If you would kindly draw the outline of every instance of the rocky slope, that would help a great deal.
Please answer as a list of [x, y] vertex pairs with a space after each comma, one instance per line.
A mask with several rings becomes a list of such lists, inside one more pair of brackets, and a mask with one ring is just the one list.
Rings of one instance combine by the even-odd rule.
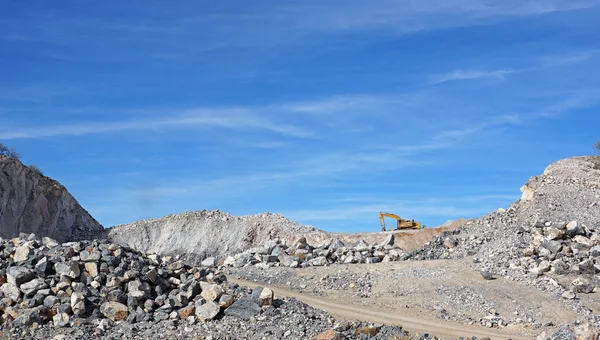
[[600, 290], [600, 170], [598, 159], [590, 157], [576, 157], [559, 161], [547, 167], [542, 175], [532, 177], [522, 188], [523, 196], [519, 201], [512, 203], [508, 209], [502, 209], [470, 222], [458, 230], [444, 233], [420, 249], [405, 255], [405, 259], [446, 259], [473, 256], [485, 278], [490, 279], [499, 276], [528, 284], [553, 293], [559, 299], [572, 300], [571, 304], [579, 313], [600, 324], [600, 314], [583, 305], [576, 298], [578, 294], [591, 293]]
[[78, 203], [60, 183], [31, 170], [17, 159], [0, 156], [0, 237], [15, 237], [21, 232], [34, 233], [38, 235], [51, 237], [60, 241], [87, 239], [99, 236], [104, 228], [83, 208]]
[[303, 234], [320, 234], [324, 232], [310, 226], [301, 225], [286, 218], [281, 215], [268, 213], [248, 216], [233, 216], [223, 212], [202, 210], [166, 216], [161, 218], [134, 222], [129, 224], [116, 226], [107, 230], [106, 237], [115, 243], [127, 246], [145, 253], [169, 254], [180, 255], [187, 260], [196, 261], [209, 256], [217, 256], [229, 253], [235, 253], [257, 245], [261, 242], [269, 239], [282, 238], [294, 239]]

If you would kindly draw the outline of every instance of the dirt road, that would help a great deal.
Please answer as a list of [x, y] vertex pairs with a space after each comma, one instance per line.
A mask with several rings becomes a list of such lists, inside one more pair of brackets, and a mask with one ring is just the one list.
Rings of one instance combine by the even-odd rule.
[[260, 284], [230, 276], [228, 276], [228, 281], [253, 288], [259, 286], [270, 288], [275, 292], [276, 296], [285, 297], [293, 297], [315, 308], [325, 310], [337, 318], [348, 320], [358, 320], [391, 325], [398, 325], [411, 332], [419, 332], [428, 333], [443, 338], [456, 339], [460, 337], [468, 338], [475, 336], [479, 338], [488, 337], [493, 340], [498, 339], [511, 339], [515, 340], [524, 339], [534, 339], [534, 337], [528, 337], [509, 335], [496, 331], [488, 331], [478, 327], [467, 326], [431, 318], [426, 318], [420, 315], [418, 318], [404, 315], [387, 313], [374, 310], [370, 310], [364, 307], [357, 308], [357, 307], [320, 297], [315, 297], [295, 292], [278, 287]]

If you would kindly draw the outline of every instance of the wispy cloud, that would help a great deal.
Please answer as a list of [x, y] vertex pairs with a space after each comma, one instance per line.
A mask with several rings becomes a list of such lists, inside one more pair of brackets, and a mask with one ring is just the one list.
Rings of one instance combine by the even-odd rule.
[[495, 70], [479, 70], [471, 69], [469, 70], [455, 70], [446, 74], [436, 75], [430, 77], [429, 84], [433, 85], [440, 84], [452, 81], [463, 80], [473, 80], [486, 78], [505, 79], [507, 76], [516, 72], [516, 70], [505, 69]]
[[[593, 0], [462, 0], [450, 2], [442, 0], [382, 0], [375, 5], [360, 1], [333, 1], [271, 2], [258, 0], [248, 7], [240, 6], [234, 11], [224, 11], [216, 7], [211, 9], [189, 0], [180, 8], [171, 7], [166, 11], [162, 2], [148, 1], [142, 6], [123, 4], [122, 11], [126, 18], [110, 15], [102, 2], [87, 2], [85, 8], [95, 13], [106, 14], [92, 17], [69, 16], [69, 11], [29, 8], [22, 17], [0, 17], [0, 40], [7, 42], [42, 42], [74, 49], [78, 53], [62, 53], [52, 49], [39, 49], [39, 53], [59, 59], [74, 60], [123, 60], [136, 63], [141, 53], [147, 59], [169, 60], [194, 57], [210, 52], [233, 48], [282, 47], [293, 45], [299, 42], [318, 41], [315, 37], [324, 38], [328, 35], [358, 31], [386, 31], [392, 34], [409, 34], [414, 32], [489, 24], [511, 18], [585, 9], [599, 6], [600, 2]], [[129, 53], [105, 53], [116, 47]], [[202, 41], [202, 44], [189, 44], [188, 41]]]
[[20, 128], [13, 128], [9, 130], [0, 130], [0, 140], [43, 138], [59, 136], [74, 136], [115, 133], [133, 131], [166, 131], [179, 129], [217, 128], [235, 130], [261, 130], [292, 137], [307, 138], [313, 136], [312, 132], [292, 125], [276, 122], [243, 109], [190, 109], [181, 114], [167, 117], [151, 118], [139, 118], [135, 120], [106, 122], [90, 122], [40, 127]]

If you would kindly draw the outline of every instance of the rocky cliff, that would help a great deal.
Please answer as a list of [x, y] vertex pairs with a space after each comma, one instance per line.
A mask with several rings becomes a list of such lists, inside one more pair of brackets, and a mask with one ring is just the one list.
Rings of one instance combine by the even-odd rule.
[[20, 232], [33, 233], [41, 237], [51, 237], [61, 242], [95, 238], [102, 234], [103, 227], [85, 210], [78, 203], [60, 183], [31, 170], [17, 159], [0, 156], [0, 237], [6, 238], [18, 236]]
[[281, 215], [269, 213], [247, 216], [235, 216], [219, 211], [211, 211], [203, 210], [166, 216], [161, 218], [139, 221], [107, 229], [106, 237], [114, 243], [124, 245], [145, 253], [170, 254], [182, 255], [185, 259], [200, 260], [208, 256], [215, 256], [238, 252], [256, 245], [265, 240], [278, 238], [290, 238], [295, 239], [304, 234], [319, 234], [323, 232], [313, 227], [299, 224], [288, 219]]

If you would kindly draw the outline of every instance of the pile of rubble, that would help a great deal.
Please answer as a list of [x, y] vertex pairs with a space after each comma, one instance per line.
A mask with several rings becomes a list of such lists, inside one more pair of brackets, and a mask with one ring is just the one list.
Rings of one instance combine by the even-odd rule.
[[261, 306], [272, 305], [273, 292], [267, 289], [262, 290], [250, 307], [247, 300], [236, 300], [237, 293], [228, 291], [225, 276], [214, 271], [186, 266], [183, 262], [154, 255], [146, 256], [103, 241], [89, 241], [71, 242], [60, 245], [50, 238], [38, 239], [32, 234], [23, 238], [3, 240], [0, 246], [0, 290], [3, 295], [0, 305], [3, 323], [10, 323], [14, 326], [42, 325], [51, 322], [58, 328], [82, 322], [76, 319], [95, 317], [94, 321], [102, 328], [109, 324], [108, 320], [115, 322], [123, 320], [133, 323], [142, 321], [195, 318], [202, 321], [214, 319], [222, 311], [226, 314], [242, 316], [248, 318], [259, 312]]
[[460, 258], [472, 256], [480, 269], [483, 277], [490, 280], [498, 276], [536, 286], [566, 300], [572, 300], [573, 308], [600, 323], [600, 316], [581, 306], [575, 298], [581, 293], [589, 293], [600, 290], [600, 171], [589, 158], [573, 158], [560, 161], [548, 167], [543, 175], [532, 177], [522, 189], [523, 195], [520, 201], [513, 202], [508, 209], [502, 209], [475, 220], [470, 221], [460, 229], [446, 232], [434, 238], [422, 248], [404, 255], [403, 259], [419, 260]]
[[189, 263], [195, 263], [209, 256], [221, 256], [238, 252], [255, 246], [266, 240], [277, 237], [289, 239], [302, 235], [317, 237], [327, 234], [311, 226], [303, 225], [290, 220], [279, 214], [266, 213], [246, 216], [234, 216], [220, 210], [203, 210], [199, 211], [191, 211], [165, 216], [160, 218], [137, 221], [128, 224], [115, 226], [106, 230], [105, 237], [110, 241], [147, 254], [152, 253], [163, 255], [179, 256]]
[[[208, 268], [191, 267], [174, 258], [142, 254], [102, 240], [72, 242], [60, 244], [49, 238], [38, 239], [34, 234], [23, 234], [18, 238], [7, 240], [0, 239], [0, 333], [8, 332], [12, 335], [30, 335], [36, 338], [46, 338], [58, 334], [67, 334], [76, 338], [117, 334], [126, 338], [155, 336], [169, 330], [179, 337], [196, 338], [200, 335], [213, 334], [217, 338], [229, 336], [251, 338], [266, 336], [281, 338], [306, 338], [335, 327], [336, 321], [327, 313], [315, 310], [295, 300], [276, 300], [272, 290], [260, 287], [253, 290], [228, 282], [223, 274]], [[373, 325], [358, 324], [345, 327], [343, 331], [349, 334]], [[405, 334], [401, 329], [393, 327], [385, 330]]]
[[[296, 268], [303, 268], [311, 266], [323, 266], [336, 263], [338, 264], [373, 263], [397, 261], [405, 254], [400, 248], [394, 247], [394, 236], [390, 233], [382, 243], [370, 245], [363, 240], [356, 243], [347, 245], [339, 240], [328, 239], [318, 245], [314, 246], [307, 243], [306, 238], [302, 237], [292, 247], [286, 246], [286, 240], [275, 239], [263, 242], [258, 246], [226, 258], [223, 263], [224, 266], [238, 268], [252, 265], [258, 267], [267, 268], [275, 266], [282, 266]], [[218, 261], [212, 257], [204, 260], [201, 264], [214, 267]]]

